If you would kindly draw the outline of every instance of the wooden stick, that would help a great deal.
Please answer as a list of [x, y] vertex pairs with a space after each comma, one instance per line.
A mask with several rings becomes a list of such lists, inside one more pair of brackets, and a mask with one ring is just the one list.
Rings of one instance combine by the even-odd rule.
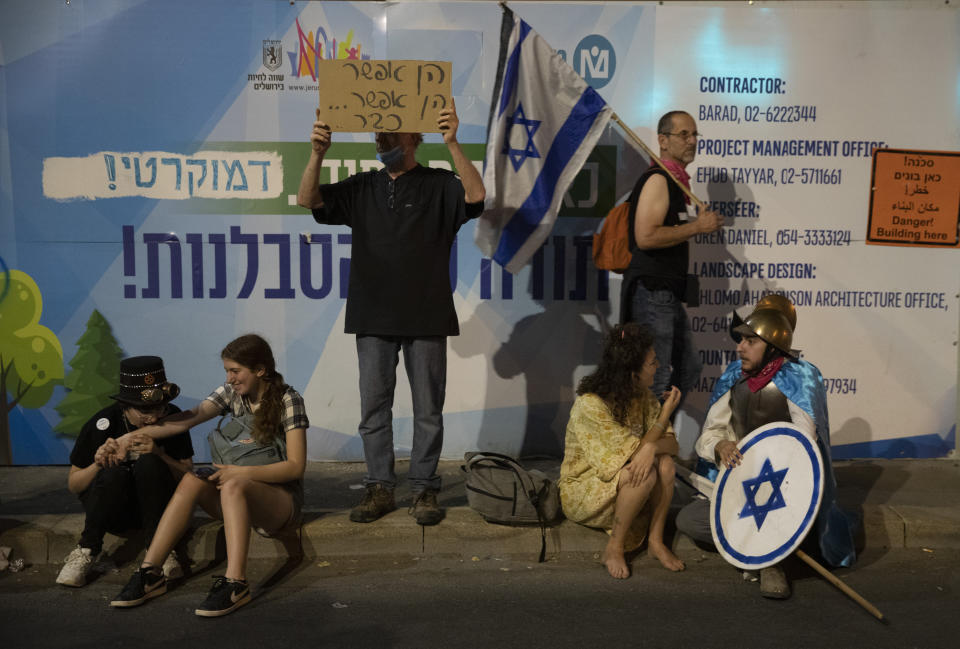
[[631, 138], [637, 144], [650, 156], [653, 162], [660, 166], [686, 195], [701, 209], [705, 208], [705, 203], [695, 196], [684, 184], [680, 183], [677, 179], [663, 163], [659, 158], [643, 141], [633, 130], [624, 123], [618, 115], [614, 113], [611, 117]]
[[796, 549], [795, 553], [797, 556], [835, 586], [873, 615], [879, 620], [885, 621], [883, 614], [855, 591], [838, 578], [828, 571], [812, 558], [800, 549]]

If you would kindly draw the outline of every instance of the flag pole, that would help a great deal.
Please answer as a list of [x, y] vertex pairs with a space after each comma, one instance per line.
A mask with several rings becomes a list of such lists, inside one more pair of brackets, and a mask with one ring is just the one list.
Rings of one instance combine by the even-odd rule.
[[637, 144], [644, 150], [657, 165], [661, 167], [676, 184], [701, 210], [706, 207], [705, 203], [695, 196], [684, 184], [680, 183], [672, 173], [662, 162], [659, 158], [643, 141], [631, 128], [626, 125], [616, 113], [613, 113], [610, 118], [617, 123], [631, 138]]
[[824, 568], [815, 560], [798, 548], [794, 554], [806, 563], [822, 576], [861, 606], [881, 621], [885, 621], [883, 614], [875, 607], [851, 588], [831, 573]]
[[[656, 164], [662, 168], [692, 202], [700, 209], [706, 209], [706, 204], [693, 194], [684, 184], [680, 183], [670, 170], [665, 166], [659, 158], [630, 127], [625, 124], [615, 112], [611, 114], [610, 119], [614, 121], [629, 135], [631, 139], [645, 151]], [[503, 10], [509, 10], [506, 0], [500, 0], [498, 3]]]

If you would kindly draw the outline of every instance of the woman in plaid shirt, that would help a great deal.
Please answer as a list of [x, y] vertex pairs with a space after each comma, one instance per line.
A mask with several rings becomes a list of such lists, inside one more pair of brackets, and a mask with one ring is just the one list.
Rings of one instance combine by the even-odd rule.
[[[167, 437], [214, 418], [222, 417], [218, 429], [239, 426], [250, 434], [236, 438], [252, 451], [265, 450], [276, 459], [258, 460], [255, 465], [235, 464], [214, 464], [185, 475], [168, 505], [142, 563], [122, 592], [110, 604], [115, 607], [133, 607], [166, 592], [166, 581], [160, 569], [166, 557], [189, 526], [195, 506], [199, 504], [209, 515], [223, 520], [227, 551], [226, 575], [215, 577], [215, 583], [203, 604], [195, 611], [198, 616], [215, 617], [229, 613], [250, 601], [251, 597], [245, 575], [251, 528], [273, 537], [299, 525], [303, 494], [302, 480], [306, 462], [306, 430], [309, 424], [301, 395], [285, 383], [276, 368], [270, 345], [260, 336], [247, 334], [229, 343], [221, 353], [226, 381], [194, 408], [168, 417], [156, 425], [137, 430], [156, 438]], [[127, 440], [118, 438], [118, 459], [125, 457]], [[215, 431], [210, 437], [212, 449]]]

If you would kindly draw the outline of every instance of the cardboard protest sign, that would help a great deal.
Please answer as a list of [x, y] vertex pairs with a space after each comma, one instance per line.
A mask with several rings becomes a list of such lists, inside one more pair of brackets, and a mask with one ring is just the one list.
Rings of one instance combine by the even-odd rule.
[[960, 190], [960, 152], [942, 152], [889, 149], [879, 149], [874, 152], [869, 219], [866, 243], [880, 245], [960, 247]]
[[450, 103], [451, 91], [451, 63], [446, 61], [388, 60], [324, 60], [318, 63], [318, 76], [320, 119], [328, 123], [335, 132], [439, 132], [437, 125], [438, 112]]

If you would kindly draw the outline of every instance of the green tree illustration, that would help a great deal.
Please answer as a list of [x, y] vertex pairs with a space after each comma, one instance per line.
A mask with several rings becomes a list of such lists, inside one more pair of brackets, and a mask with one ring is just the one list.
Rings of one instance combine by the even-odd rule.
[[54, 427], [53, 431], [75, 438], [85, 422], [100, 410], [113, 402], [109, 396], [116, 393], [119, 381], [119, 367], [122, 351], [113, 334], [110, 325], [99, 311], [94, 310], [88, 320], [86, 330], [77, 342], [78, 350], [69, 364], [71, 368], [64, 380], [64, 385], [69, 391], [54, 409], [61, 415], [61, 421]]
[[46, 404], [52, 395], [55, 386], [61, 383], [64, 375], [62, 348], [58, 339], [50, 329], [39, 324], [42, 307], [42, 297], [36, 282], [28, 275], [15, 269], [8, 272], [9, 287], [0, 303], [0, 464], [13, 464], [9, 413], [18, 405], [27, 408], [38, 408]]

